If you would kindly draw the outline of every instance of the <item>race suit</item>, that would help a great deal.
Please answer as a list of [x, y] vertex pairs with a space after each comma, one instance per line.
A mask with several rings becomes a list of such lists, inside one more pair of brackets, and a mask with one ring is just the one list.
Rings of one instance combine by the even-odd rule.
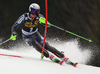
[[[36, 17], [32, 19], [32, 17], [31, 19], [29, 15], [31, 14], [27, 13], [24, 13], [26, 14], [21, 15], [15, 23], [12, 28], [12, 32], [16, 32], [17, 29], [20, 25], [21, 27], [21, 28], [23, 40], [31, 46], [32, 46], [38, 51], [41, 53], [42, 51], [42, 47], [44, 39], [40, 34], [38, 31], [38, 28], [39, 18], [44, 16], [41, 14], [40, 14]], [[44, 49], [43, 53], [45, 57], [49, 57], [49, 52], [48, 54], [47, 50], [51, 52], [57, 56], [57, 57], [62, 58], [64, 57], [64, 54], [59, 51], [55, 48], [51, 46], [47, 43], [47, 42], [46, 40]]]

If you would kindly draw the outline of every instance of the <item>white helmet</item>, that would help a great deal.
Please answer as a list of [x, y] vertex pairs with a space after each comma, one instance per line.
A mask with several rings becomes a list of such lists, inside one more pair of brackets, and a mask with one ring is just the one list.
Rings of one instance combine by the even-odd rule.
[[34, 3], [32, 3], [29, 7], [29, 11], [31, 14], [35, 14], [38, 15], [40, 11], [40, 6], [38, 4]]

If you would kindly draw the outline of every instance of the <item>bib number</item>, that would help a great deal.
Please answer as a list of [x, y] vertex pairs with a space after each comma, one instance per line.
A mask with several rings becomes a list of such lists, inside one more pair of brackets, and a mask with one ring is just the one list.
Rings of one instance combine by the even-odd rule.
[[32, 32], [33, 28], [30, 28], [30, 32]]

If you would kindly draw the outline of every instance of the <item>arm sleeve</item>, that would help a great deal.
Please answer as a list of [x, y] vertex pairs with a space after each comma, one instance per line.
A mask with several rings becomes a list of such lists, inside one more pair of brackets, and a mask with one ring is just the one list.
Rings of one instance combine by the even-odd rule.
[[17, 28], [20, 26], [23, 21], [25, 16], [23, 15], [25, 14], [21, 15], [18, 19], [14, 24], [12, 27], [12, 32], [16, 32]]

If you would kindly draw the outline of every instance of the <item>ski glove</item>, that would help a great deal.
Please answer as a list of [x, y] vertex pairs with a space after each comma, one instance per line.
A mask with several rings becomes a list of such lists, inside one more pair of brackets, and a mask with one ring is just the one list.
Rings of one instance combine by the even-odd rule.
[[[44, 26], [45, 26], [46, 20], [45, 18], [41, 17], [39, 19], [39, 23], [43, 25]], [[50, 27], [51, 26], [49, 22], [47, 20], [47, 27]]]
[[17, 36], [18, 36], [17, 32], [13, 32], [10, 38], [12, 40], [16, 40]]

